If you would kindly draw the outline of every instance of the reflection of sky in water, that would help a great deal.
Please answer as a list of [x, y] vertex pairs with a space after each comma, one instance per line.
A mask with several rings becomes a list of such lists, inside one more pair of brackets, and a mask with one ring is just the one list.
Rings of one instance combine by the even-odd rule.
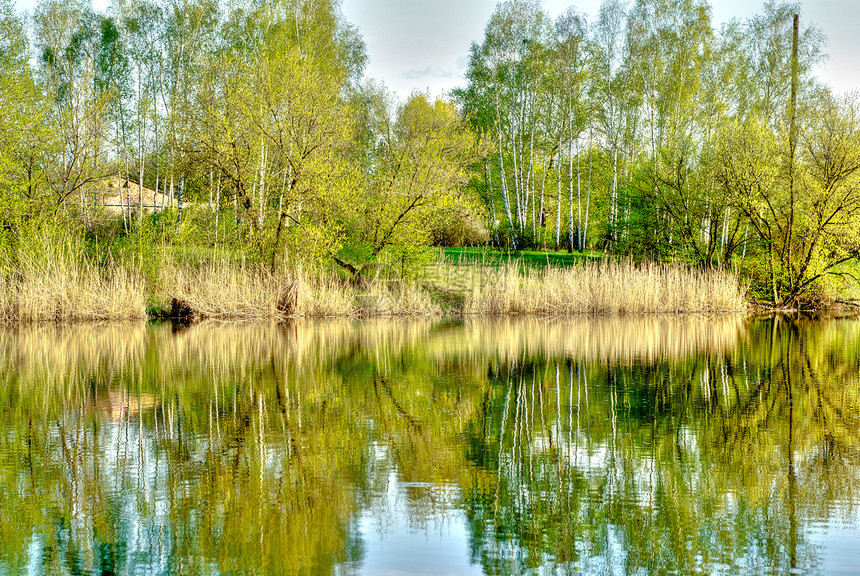
[[366, 551], [356, 573], [377, 576], [434, 576], [484, 574], [481, 565], [469, 563], [467, 516], [459, 507], [461, 492], [456, 486], [417, 482], [404, 482], [399, 477], [384, 446], [376, 444], [373, 450], [376, 461], [376, 480], [369, 508], [362, 513], [358, 523], [358, 529]]
[[[0, 575], [98, 573], [99, 547], [116, 542], [117, 574], [331, 573], [346, 575], [557, 574], [682, 574], [860, 574], [860, 478], [858, 377], [860, 322], [815, 326], [771, 351], [772, 327], [739, 337], [735, 323], [710, 332], [691, 322], [582, 323], [580, 333], [567, 324], [527, 321], [445, 325], [437, 331], [433, 324], [330, 326], [335, 336], [313, 329], [302, 337], [246, 327], [236, 334], [199, 327], [178, 336], [147, 329], [138, 339], [137, 361], [110, 354], [85, 332], [79, 340], [50, 338], [41, 333], [7, 335], [9, 378], [1, 382], [0, 443], [0, 535], [17, 557], [0, 548]], [[12, 530], [15, 515], [37, 505], [20, 530]], [[798, 571], [790, 571], [790, 546], [796, 546]], [[82, 570], [73, 569], [65, 553], [79, 555]], [[154, 350], [161, 356], [149, 366], [143, 359]]]
[[366, 545], [366, 554], [359, 573], [370, 575], [439, 575], [437, 576], [472, 574], [479, 575], [483, 573], [480, 565], [470, 565], [465, 514], [462, 513], [445, 519], [445, 526], [435, 530], [417, 530], [409, 526], [409, 520], [404, 516], [400, 517], [396, 523], [387, 525], [385, 533], [381, 533], [376, 526], [377, 520], [365, 515], [360, 522], [361, 535]]
[[[336, 567], [335, 574], [355, 574], [379, 576], [467, 575], [484, 573], [480, 564], [470, 562], [468, 518], [462, 508], [462, 490], [456, 485], [425, 482], [407, 482], [400, 478], [389, 451], [383, 444], [375, 443], [371, 450], [376, 462], [370, 467], [371, 485], [375, 486], [369, 507], [362, 512], [357, 524], [358, 538], [362, 541], [364, 553], [361, 560], [353, 564], [346, 563]], [[789, 570], [789, 574], [820, 574], [824, 576], [852, 576], [860, 574], [860, 508], [855, 501], [831, 503], [827, 517], [801, 519], [801, 532], [817, 558], [808, 569]], [[624, 575], [627, 556], [622, 536], [610, 524], [607, 528], [607, 549], [604, 555], [584, 555], [572, 565], [555, 565], [548, 556], [542, 566], [526, 573], [540, 574], [561, 573]], [[762, 563], [762, 556], [753, 553], [722, 563], [714, 559], [707, 563], [699, 555], [696, 560], [696, 573], [729, 576], [740, 573], [775, 574], [774, 568]], [[598, 472], [609, 465], [610, 448], [606, 446], [593, 447], [590, 451], [556, 437], [556, 445], [569, 462], [585, 473]], [[734, 492], [725, 495], [725, 511], [736, 515], [739, 505]], [[696, 448], [695, 435], [681, 427], [678, 442]], [[638, 504], [656, 511], [650, 490], [638, 494]], [[550, 449], [546, 438], [535, 438], [532, 447], [536, 453]], [[655, 462], [636, 470], [636, 477], [653, 477]], [[700, 471], [692, 477], [698, 482], [707, 482], [707, 471]], [[509, 552], [515, 556], [515, 544], [508, 542]], [[649, 574], [640, 567], [638, 574]], [[794, 465], [800, 467], [802, 463], [799, 458]]]
[[[467, 518], [452, 499], [446, 503], [451, 506], [419, 519], [422, 526], [417, 524], [411, 500], [407, 493], [408, 489], [417, 487], [430, 492], [458, 492], [454, 487], [401, 482], [393, 471], [388, 477], [387, 491], [375, 495], [371, 509], [363, 513], [358, 524], [359, 536], [364, 543], [365, 554], [358, 566], [347, 572], [336, 569], [337, 574], [346, 573], [379, 576], [434, 576], [483, 574], [481, 565], [469, 563]], [[810, 543], [821, 559], [818, 571], [812, 572], [830, 576], [854, 576], [860, 574], [860, 529], [851, 527], [860, 525], [860, 510], [854, 509], [853, 520], [845, 522], [844, 526], [822, 525], [809, 527], [806, 532]], [[613, 531], [610, 527], [611, 552], [608, 557], [584, 558], [578, 566], [566, 568], [567, 572], [589, 574], [624, 574], [625, 553], [621, 542], [612, 536]], [[751, 568], [744, 563], [749, 559], [739, 558], [731, 565], [712, 564], [699, 566], [701, 573], [731, 575]], [[763, 573], [769, 573], [767, 567], [761, 566]], [[792, 573], [807, 574], [802, 569]]]
[[860, 574], [860, 524], [858, 516], [860, 510], [855, 509], [854, 528], [847, 524], [843, 527], [826, 525], [812, 528], [808, 533], [810, 543], [818, 549], [821, 560], [821, 573], [830, 576], [854, 576]]

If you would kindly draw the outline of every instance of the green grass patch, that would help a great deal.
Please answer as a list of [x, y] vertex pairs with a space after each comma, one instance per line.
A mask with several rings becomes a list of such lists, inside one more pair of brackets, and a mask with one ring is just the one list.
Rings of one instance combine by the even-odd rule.
[[545, 268], [549, 266], [565, 268], [588, 261], [596, 261], [603, 258], [603, 253], [599, 251], [592, 251], [568, 253], [567, 251], [507, 250], [503, 250], [487, 247], [451, 247], [453, 248], [439, 248], [440, 257], [448, 263], [457, 264], [478, 264], [488, 266], [497, 266], [511, 264], [518, 264], [523, 268]]

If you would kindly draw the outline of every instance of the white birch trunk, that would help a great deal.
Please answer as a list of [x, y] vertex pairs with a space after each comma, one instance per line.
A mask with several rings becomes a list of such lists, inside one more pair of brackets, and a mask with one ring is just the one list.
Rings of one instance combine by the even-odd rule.
[[534, 157], [534, 122], [532, 124], [529, 147], [529, 155], [528, 170], [526, 180], [525, 194], [526, 200], [526, 218], [528, 218], [528, 202], [531, 197], [532, 209], [532, 225], [533, 239], [536, 233], [535, 212], [534, 194], [532, 190], [533, 161]]
[[485, 164], [487, 175], [489, 190], [489, 203], [491, 214], [491, 220], [490, 225], [493, 235], [494, 242], [498, 247], [497, 226], [497, 222], [495, 210], [494, 195], [491, 172], [490, 167], [489, 158], [488, 155], [485, 159]]
[[522, 205], [518, 167], [517, 156], [517, 136], [514, 136], [511, 145], [513, 168], [513, 172], [515, 188], [514, 192], [515, 196], [516, 214], [516, 225], [522, 228]]
[[581, 150], [577, 142], [577, 248], [581, 253], [583, 249], [582, 236], [582, 221], [581, 176]]
[[215, 203], [215, 242], [217, 247], [219, 228], [220, 204], [221, 180], [221, 174], [219, 173], [216, 190]]
[[569, 177], [568, 182], [568, 201], [569, 207], [568, 214], [569, 218], [568, 235], [568, 245], [571, 250], [573, 246], [573, 196], [574, 176], [573, 172], [574, 152], [573, 123], [572, 117], [570, 118], [569, 145], [568, 173]]
[[265, 168], [267, 160], [265, 142], [261, 139], [261, 156], [258, 181], [257, 187], [259, 212], [258, 217], [258, 224], [259, 228], [263, 228], [265, 213]]
[[617, 188], [618, 182], [617, 165], [618, 153], [617, 146], [614, 146], [613, 151], [612, 178], [611, 196], [610, 205], [610, 240], [614, 242], [616, 240], [617, 210]]
[[145, 164], [145, 133], [146, 129], [145, 112], [143, 109], [142, 75], [143, 76], [142, 66], [138, 66], [138, 105], [139, 127], [139, 174], [138, 207], [138, 224], [142, 223], [143, 211], [143, 188]]
[[557, 251], [560, 247], [561, 214], [562, 210], [562, 171], [561, 162], [556, 163], [557, 181], [557, 205], [556, 216], [555, 239], [555, 248]]
[[589, 167], [587, 188], [586, 197], [586, 203], [585, 212], [581, 245], [583, 250], [584, 250], [587, 244], [587, 234], [589, 222], [590, 197], [591, 195], [592, 171], [591, 144], [591, 136], [589, 136]]
[[510, 230], [512, 242], [515, 249], [517, 246], [517, 241], [516, 232], [512, 217], [510, 201], [507, 185], [503, 159], [503, 150], [500, 134], [499, 139], [499, 160], [500, 176], [502, 191], [503, 201]]

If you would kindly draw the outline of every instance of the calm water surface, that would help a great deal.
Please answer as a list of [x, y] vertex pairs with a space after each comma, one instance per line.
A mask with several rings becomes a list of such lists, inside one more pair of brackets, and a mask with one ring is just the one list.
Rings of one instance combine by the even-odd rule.
[[0, 332], [0, 575], [37, 574], [435, 574], [860, 574], [860, 321], [632, 318], [631, 319], [312, 322], [276, 325], [205, 324], [179, 329], [166, 325], [38, 326]]

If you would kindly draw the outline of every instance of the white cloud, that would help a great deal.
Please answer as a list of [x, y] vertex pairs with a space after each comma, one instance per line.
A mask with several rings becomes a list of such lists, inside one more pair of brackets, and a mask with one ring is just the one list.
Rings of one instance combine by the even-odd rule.
[[462, 78], [462, 74], [452, 71], [447, 71], [435, 66], [429, 66], [420, 70], [416, 69], [408, 70], [401, 76], [406, 79], [417, 80], [429, 78], [441, 78], [450, 79], [455, 78], [457, 79]]

